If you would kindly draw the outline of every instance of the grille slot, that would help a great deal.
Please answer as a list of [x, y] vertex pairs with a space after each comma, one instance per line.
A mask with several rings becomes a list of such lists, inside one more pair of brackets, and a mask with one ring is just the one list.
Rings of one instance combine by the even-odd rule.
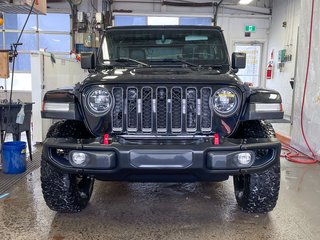
[[178, 133], [182, 131], [182, 99], [183, 101], [182, 89], [179, 87], [173, 87], [171, 91], [171, 99], [172, 103], [171, 112], [171, 122], [172, 132], [174, 133]]
[[142, 103], [142, 119], [141, 117], [142, 123], [142, 131], [145, 132], [151, 132], [152, 130], [152, 124], [153, 120], [152, 113], [152, 106], [153, 92], [151, 87], [146, 87], [142, 88], [142, 97], [141, 95]]
[[167, 88], [163, 87], [159, 87], [158, 89], [157, 87], [156, 102], [157, 100], [156, 111], [156, 116], [157, 130], [159, 133], [163, 133], [167, 132], [167, 112], [168, 114], [167, 105], [167, 98], [168, 100], [167, 92]]
[[113, 131], [117, 132], [121, 132], [123, 129], [123, 89], [119, 87], [115, 88], [114, 87], [112, 91], [113, 95], [115, 104], [114, 105], [112, 119]]
[[197, 129], [197, 89], [195, 88], [187, 88], [186, 93], [186, 126], [187, 132], [195, 132]]
[[127, 118], [128, 116], [127, 123], [127, 130], [130, 131], [137, 131], [138, 129], [138, 89], [133, 87], [131, 87], [127, 89]]
[[210, 100], [212, 93], [212, 89], [207, 87], [201, 89], [201, 117], [200, 121], [201, 131], [204, 132], [210, 132], [212, 128], [212, 112], [210, 106]]

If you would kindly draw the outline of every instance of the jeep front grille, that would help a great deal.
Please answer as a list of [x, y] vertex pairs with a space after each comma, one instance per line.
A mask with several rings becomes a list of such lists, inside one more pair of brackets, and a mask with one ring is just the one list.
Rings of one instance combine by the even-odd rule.
[[197, 87], [157, 87], [145, 86], [143, 87], [130, 87], [126, 88], [118, 87], [114, 87], [112, 91], [114, 99], [114, 106], [112, 112], [112, 128], [114, 133], [137, 133], [170, 134], [189, 133], [187, 134], [202, 133], [209, 133], [213, 132], [213, 114], [210, 105], [211, 97], [213, 92], [211, 88], [207, 87], [195, 88]]

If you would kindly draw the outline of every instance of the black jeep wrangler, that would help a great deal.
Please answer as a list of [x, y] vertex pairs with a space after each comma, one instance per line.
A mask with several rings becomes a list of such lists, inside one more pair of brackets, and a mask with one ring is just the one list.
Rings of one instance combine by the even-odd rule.
[[280, 153], [281, 145], [275, 137], [275, 133], [270, 123], [264, 120], [283, 118], [282, 101], [278, 92], [271, 90], [251, 88], [237, 77], [236, 72], [245, 67], [246, 57], [244, 53], [233, 53], [231, 63], [222, 29], [217, 27], [183, 26], [144, 26], [142, 27], [116, 27], [107, 29], [101, 40], [101, 46], [97, 53], [88, 53], [82, 54], [81, 64], [84, 69], [88, 69], [90, 73], [87, 78], [72, 89], [63, 89], [50, 91], [45, 94], [42, 113], [42, 118], [59, 119], [50, 128], [43, 146], [41, 169], [41, 177], [43, 193], [47, 205], [53, 210], [60, 212], [78, 212], [85, 208], [89, 201], [93, 190], [94, 179], [105, 181], [153, 182], [167, 182], [224, 181], [233, 175], [235, 194], [238, 204], [245, 212], [262, 213], [270, 211], [275, 207], [279, 193], [280, 179]]

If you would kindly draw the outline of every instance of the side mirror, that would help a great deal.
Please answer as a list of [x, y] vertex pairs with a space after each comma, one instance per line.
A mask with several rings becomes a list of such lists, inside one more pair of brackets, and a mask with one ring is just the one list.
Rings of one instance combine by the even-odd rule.
[[232, 56], [232, 69], [239, 70], [237, 69], [242, 69], [246, 68], [246, 53], [233, 53]]
[[96, 60], [95, 53], [91, 52], [87, 52], [85, 53], [81, 53], [81, 68], [83, 69], [92, 70], [90, 69], [95, 69], [96, 65]]

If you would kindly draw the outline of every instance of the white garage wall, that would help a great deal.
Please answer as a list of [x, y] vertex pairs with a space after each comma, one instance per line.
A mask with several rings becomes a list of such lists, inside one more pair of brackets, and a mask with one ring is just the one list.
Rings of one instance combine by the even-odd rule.
[[[263, 46], [262, 66], [266, 66], [266, 63], [268, 44], [269, 31], [271, 20], [268, 16], [258, 15], [244, 15], [246, 16], [238, 15], [221, 15], [218, 19], [218, 25], [221, 26], [224, 32], [230, 55], [235, 50], [234, 45], [236, 42], [241, 43], [258, 43], [256, 42], [262, 43], [264, 47]], [[256, 26], [256, 32], [252, 34], [250, 38], [244, 36], [245, 32], [244, 30], [246, 25], [252, 25]], [[263, 78], [259, 80], [261, 80], [261, 86], [264, 87], [265, 85], [265, 79]], [[264, 74], [261, 75], [264, 76]]]
[[[275, 0], [274, 3], [271, 27], [270, 31], [269, 46], [267, 58], [269, 62], [271, 59], [271, 52], [274, 51], [274, 72], [273, 79], [269, 80], [266, 80], [266, 86], [269, 88], [274, 89], [280, 92], [283, 99], [283, 106], [286, 116], [289, 117], [291, 116], [292, 108], [292, 101], [293, 91], [290, 85], [290, 81], [295, 75], [295, 69], [296, 51], [297, 43], [298, 31], [300, 20], [301, 0]], [[286, 63], [284, 68], [281, 73], [277, 66], [278, 60], [278, 52], [283, 49], [288, 49], [293, 54], [293, 58], [291, 62]], [[284, 21], [287, 21], [287, 26], [285, 29], [282, 25]], [[293, 4], [290, 10], [290, 2]]]
[[[313, 44], [311, 47], [311, 53], [310, 72], [307, 89], [306, 98], [306, 102], [304, 114], [304, 123], [306, 136], [309, 142], [311, 147], [318, 157], [320, 157], [320, 146], [319, 142], [320, 126], [320, 80], [319, 82], [320, 70], [319, 66], [320, 60], [320, 49], [319, 45], [320, 41], [320, 24], [319, 26], [320, 18], [320, 1], [315, 0], [314, 26], [313, 33]], [[301, 104], [306, 73], [307, 63], [309, 36], [311, 8], [311, 0], [306, 1], [302, 1], [301, 11], [303, 14], [303, 18], [301, 16], [299, 46], [297, 82], [295, 100], [293, 124], [292, 137], [292, 145], [308, 154], [310, 153], [302, 137], [300, 125]]]
[[[293, 120], [292, 135], [292, 145], [299, 150], [310, 155], [310, 152], [305, 143], [302, 136], [300, 121], [303, 91], [306, 72], [310, 22], [311, 8], [311, 0], [306, 1], [296, 0], [275, 0], [274, 4], [269, 43], [268, 59], [273, 49], [275, 52], [275, 62], [277, 62], [278, 55], [278, 51], [285, 48], [289, 48], [292, 43], [292, 47], [293, 61], [285, 64], [284, 71], [282, 72], [275, 68], [274, 77], [272, 80], [267, 80], [267, 87], [275, 89], [281, 93], [283, 100], [283, 105], [286, 115], [290, 115], [293, 111], [292, 122]], [[319, 80], [320, 70], [319, 66], [320, 56], [319, 41], [320, 43], [319, 26], [320, 2], [316, 0], [314, 23], [313, 41], [309, 80], [307, 90], [304, 117], [304, 123], [306, 136], [312, 149], [320, 157], [319, 135], [320, 131], [320, 84]], [[297, 57], [297, 74], [295, 80], [295, 94], [290, 85], [290, 79], [295, 76], [295, 61]], [[287, 15], [287, 11], [290, 9], [289, 4], [290, 1], [294, 3], [294, 7], [293, 14]], [[287, 30], [281, 26], [284, 21], [288, 22]], [[290, 24], [293, 26], [293, 34], [289, 33]], [[293, 36], [291, 40], [289, 35]]]

